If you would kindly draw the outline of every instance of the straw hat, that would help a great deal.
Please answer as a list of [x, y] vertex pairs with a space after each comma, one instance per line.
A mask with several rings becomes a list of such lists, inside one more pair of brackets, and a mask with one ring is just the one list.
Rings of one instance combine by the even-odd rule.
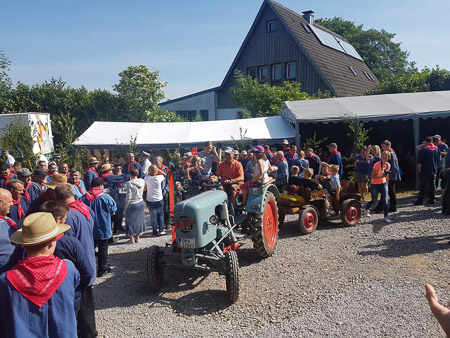
[[44, 243], [49, 241], [71, 228], [66, 224], [57, 224], [51, 213], [37, 212], [28, 216], [24, 219], [22, 228], [12, 234], [10, 238], [11, 242], [25, 246], [30, 246]]
[[50, 188], [53, 189], [57, 186], [59, 185], [66, 184], [67, 182], [67, 176], [64, 174], [53, 174], [51, 182], [45, 183], [44, 184]]
[[95, 163], [99, 163], [99, 162], [96, 157], [91, 157], [88, 159], [88, 163], [91, 164]]
[[101, 170], [101, 172], [106, 172], [114, 169], [113, 168], [109, 163], [106, 164], [102, 165]]

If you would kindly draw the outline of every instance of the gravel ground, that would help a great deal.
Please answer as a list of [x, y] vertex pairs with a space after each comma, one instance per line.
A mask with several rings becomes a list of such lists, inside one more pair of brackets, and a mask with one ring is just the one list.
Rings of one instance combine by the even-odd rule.
[[310, 235], [300, 237], [295, 218], [290, 217], [280, 230], [277, 251], [269, 259], [260, 259], [253, 250], [251, 241], [244, 238], [238, 251], [240, 270], [240, 297], [235, 304], [230, 305], [226, 298], [224, 276], [167, 266], [164, 273], [165, 284], [159, 294], [151, 293], [147, 287], [146, 274], [146, 254], [150, 245], [162, 245], [171, 240], [169, 236], [153, 238], [146, 234], [138, 244], [127, 244], [125, 235], [109, 248], [109, 260], [114, 270], [95, 282], [96, 316], [99, 335], [103, 337], [210, 337], [217, 334], [234, 337], [443, 337], [445, 336], [431, 314], [424, 296], [424, 282], [435, 285], [441, 300], [450, 300], [449, 242], [450, 238], [450, 217], [441, 214], [439, 205], [412, 207], [413, 197], [399, 198], [398, 212], [391, 215], [392, 224], [383, 224], [381, 215], [372, 215], [353, 228], [343, 228], [338, 221], [320, 223], [316, 231]]

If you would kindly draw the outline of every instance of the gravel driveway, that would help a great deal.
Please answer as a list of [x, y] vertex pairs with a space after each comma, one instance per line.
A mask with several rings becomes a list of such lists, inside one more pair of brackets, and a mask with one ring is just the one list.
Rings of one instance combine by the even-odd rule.
[[209, 275], [197, 271], [168, 267], [164, 272], [165, 284], [160, 294], [151, 293], [147, 287], [146, 274], [146, 258], [148, 246], [161, 245], [170, 240], [169, 236], [153, 238], [146, 234], [138, 244], [125, 244], [127, 240], [123, 235], [109, 250], [110, 264], [114, 267], [113, 272], [97, 280], [94, 289], [96, 301], [96, 317], [99, 334], [104, 337], [210, 337], [216, 335], [230, 337], [445, 337], [431, 314], [424, 296], [424, 282], [435, 285], [441, 300], [450, 301], [450, 244], [450, 217], [441, 214], [439, 206], [412, 206], [413, 197], [399, 198], [398, 212], [391, 215], [392, 224], [382, 223], [382, 215], [374, 215], [369, 219], [365, 218], [356, 227], [348, 228], [341, 227], [338, 221], [321, 223], [313, 234], [301, 237], [294, 218], [290, 217], [280, 230], [277, 250], [271, 258], [261, 260], [253, 250], [251, 240], [243, 240], [238, 252], [240, 267], [240, 299], [231, 306], [226, 299], [225, 278], [215, 273]]

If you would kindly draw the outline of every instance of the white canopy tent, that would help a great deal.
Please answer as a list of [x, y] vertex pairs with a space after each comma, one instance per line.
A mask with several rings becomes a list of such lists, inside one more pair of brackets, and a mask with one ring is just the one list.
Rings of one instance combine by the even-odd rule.
[[374, 121], [405, 120], [412, 119], [414, 127], [414, 139], [417, 145], [419, 142], [419, 120], [430, 118], [443, 118], [450, 117], [450, 91], [439, 91], [435, 92], [426, 92], [394, 94], [363, 96], [300, 101], [286, 101], [282, 107], [281, 116], [296, 126], [296, 143], [300, 144], [300, 138], [298, 125], [302, 123], [335, 123], [342, 122], [342, 118], [346, 117], [356, 119], [365, 122]]
[[151, 148], [166, 149], [197, 147], [202, 147], [205, 141], [211, 141], [216, 144], [232, 144], [243, 142], [249, 144], [256, 142], [265, 143], [276, 143], [286, 139], [294, 140], [295, 132], [292, 126], [280, 116], [259, 118], [230, 120], [195, 122], [140, 123], [132, 122], [106, 122], [96, 121], [73, 143], [77, 148], [100, 149], [109, 149], [124, 145], [128, 145], [132, 139], [136, 138], [136, 143], [139, 149], [147, 149]]

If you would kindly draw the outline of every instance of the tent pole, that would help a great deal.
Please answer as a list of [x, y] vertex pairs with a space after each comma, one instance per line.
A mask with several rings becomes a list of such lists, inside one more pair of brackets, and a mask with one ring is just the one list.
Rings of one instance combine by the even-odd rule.
[[[417, 158], [418, 152], [416, 147], [419, 143], [420, 122], [420, 121], [418, 117], [415, 117], [413, 120], [414, 139], [415, 157], [417, 162]], [[416, 164], [416, 179], [415, 188], [418, 189], [419, 189], [420, 185], [419, 174]]]
[[301, 148], [300, 147], [301, 137], [299, 131], [299, 124], [297, 119], [296, 118], [295, 125], [295, 144], [298, 150], [300, 151]]

